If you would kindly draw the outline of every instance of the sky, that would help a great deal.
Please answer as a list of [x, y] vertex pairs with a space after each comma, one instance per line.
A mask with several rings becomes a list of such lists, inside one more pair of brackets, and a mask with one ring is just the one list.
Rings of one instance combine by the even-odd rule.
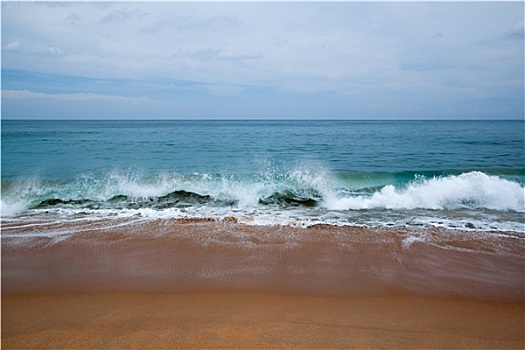
[[524, 119], [524, 5], [522, 1], [506, 2], [211, 2], [1, 2], [1, 59], [2, 119], [30, 118], [91, 119], [450, 119]]

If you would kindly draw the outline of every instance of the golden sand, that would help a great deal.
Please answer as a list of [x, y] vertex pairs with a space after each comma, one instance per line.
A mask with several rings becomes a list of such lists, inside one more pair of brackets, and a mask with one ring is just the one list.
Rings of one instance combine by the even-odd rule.
[[461, 348], [489, 348], [522, 349], [524, 345], [523, 302], [491, 302], [468, 299], [439, 299], [405, 295], [346, 297], [259, 293], [129, 293], [12, 295], [2, 298], [2, 349], [50, 348], [66, 348], [172, 349], [179, 348]]
[[[378, 230], [321, 226], [307, 229], [287, 227], [250, 227], [231, 222], [188, 222], [161, 220], [109, 227], [103, 223], [67, 228], [77, 233], [66, 239], [39, 237], [30, 239], [8, 238], [2, 240], [2, 349], [111, 348], [125, 349], [224, 348], [523, 348], [525, 321], [523, 290], [523, 239], [512, 234], [497, 235], [426, 230]], [[33, 228], [4, 228], [12, 232], [32, 234]], [[49, 222], [50, 231], [59, 229]]]

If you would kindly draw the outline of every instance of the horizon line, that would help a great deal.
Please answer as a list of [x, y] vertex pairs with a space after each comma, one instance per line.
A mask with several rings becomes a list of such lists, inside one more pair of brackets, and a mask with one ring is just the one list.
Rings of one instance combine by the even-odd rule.
[[8, 118], [0, 117], [0, 121], [525, 121], [525, 119], [519, 118], [509, 118], [505, 119], [491, 118], [484, 118], [480, 119], [472, 118], [466, 118], [462, 119], [450, 118], [437, 119], [433, 118], [429, 119], [417, 118], [397, 118], [393, 119], [381, 118], [303, 118], [209, 118], [205, 117], [201, 118]]

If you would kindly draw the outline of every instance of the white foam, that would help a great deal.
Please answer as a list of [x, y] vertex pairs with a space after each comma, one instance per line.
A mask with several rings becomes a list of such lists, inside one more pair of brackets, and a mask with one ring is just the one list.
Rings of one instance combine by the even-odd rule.
[[370, 196], [358, 196], [333, 198], [324, 201], [324, 206], [331, 210], [354, 210], [379, 208], [386, 209], [414, 209], [418, 208], [439, 210], [446, 209], [477, 208], [483, 208], [499, 210], [511, 210], [521, 212], [525, 211], [524, 199], [525, 195], [525, 190], [517, 183], [494, 176], [490, 176], [480, 172], [470, 172], [456, 176], [441, 177], [413, 182], [405, 188], [399, 189], [390, 184]]
[[26, 239], [33, 238], [52, 238], [54, 239], [58, 237], [63, 237], [64, 239], [68, 237], [68, 236], [72, 234], [72, 232], [68, 231], [53, 231], [49, 230], [51, 231], [40, 232], [22, 233], [6, 233], [8, 234], [3, 233], [5, 239], [6, 238], [28, 238]]
[[420, 236], [416, 235], [413, 234], [403, 239], [402, 243], [404, 248], [408, 248], [413, 244], [417, 242], [423, 242], [423, 244], [426, 240], [426, 236], [424, 235]]
[[26, 208], [26, 203], [19, 201], [11, 203], [3, 202], [5, 201], [0, 199], [0, 216], [3, 217], [14, 216], [22, 213]]
[[[147, 178], [132, 174], [128, 176], [111, 174], [104, 178], [84, 177], [69, 182], [51, 183], [32, 181], [24, 182], [11, 189], [0, 201], [2, 217], [15, 216], [19, 214], [56, 215], [65, 220], [72, 220], [80, 215], [95, 218], [126, 218], [135, 217], [155, 219], [210, 218], [220, 221], [227, 217], [235, 217], [239, 222], [250, 225], [269, 226], [292, 226], [305, 227], [317, 224], [343, 225], [380, 227], [387, 226], [403, 227], [408, 223], [428, 227], [439, 227], [467, 229], [473, 224], [475, 229], [523, 232], [524, 224], [518, 213], [525, 212], [525, 190], [519, 183], [478, 172], [470, 172], [455, 176], [438, 177], [429, 179], [420, 178], [403, 187], [388, 185], [374, 193], [353, 195], [330, 173], [320, 167], [316, 169], [300, 167], [287, 171], [272, 170], [255, 175], [211, 175], [203, 174], [183, 175], [177, 174], [163, 175]], [[210, 196], [216, 200], [235, 203], [234, 205], [209, 203], [161, 209], [146, 207], [137, 209], [125, 208], [107, 208], [93, 209], [73, 206], [39, 209], [26, 209], [42, 200], [51, 198], [70, 199], [88, 199], [105, 201], [118, 194], [139, 199], [165, 195], [176, 190], [182, 190]], [[313, 198], [322, 197], [322, 201], [318, 207], [261, 205], [259, 199], [290, 190], [298, 195]], [[451, 215], [445, 210], [454, 210]], [[496, 214], [488, 212], [496, 209]]]

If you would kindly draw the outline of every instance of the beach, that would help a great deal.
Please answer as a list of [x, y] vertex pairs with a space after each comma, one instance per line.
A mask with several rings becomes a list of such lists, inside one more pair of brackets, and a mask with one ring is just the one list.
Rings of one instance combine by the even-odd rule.
[[1, 5], [2, 38], [0, 142], [1, 349], [525, 349], [525, 203], [524, 2], [282, 2], [48, 2], [4, 1]]
[[[62, 222], [3, 223], [2, 230], [11, 234], [2, 240], [2, 348], [17, 348], [524, 348], [523, 237], [518, 233], [496, 233], [415, 228], [373, 229], [362, 227], [318, 225], [307, 228], [284, 226], [252, 226], [238, 223], [234, 217], [220, 220], [159, 220], [121, 219]], [[70, 235], [38, 235], [34, 232], [76, 232]]]
[[152, 348], [357, 348], [475, 348], [479, 349], [498, 348], [523, 348], [523, 302], [490, 302], [471, 299], [439, 299], [405, 295], [375, 297], [365, 296], [327, 296], [244, 292], [240, 293], [134, 293], [72, 294], [22, 294], [3, 297], [2, 347], [7, 349], [24, 348]]

